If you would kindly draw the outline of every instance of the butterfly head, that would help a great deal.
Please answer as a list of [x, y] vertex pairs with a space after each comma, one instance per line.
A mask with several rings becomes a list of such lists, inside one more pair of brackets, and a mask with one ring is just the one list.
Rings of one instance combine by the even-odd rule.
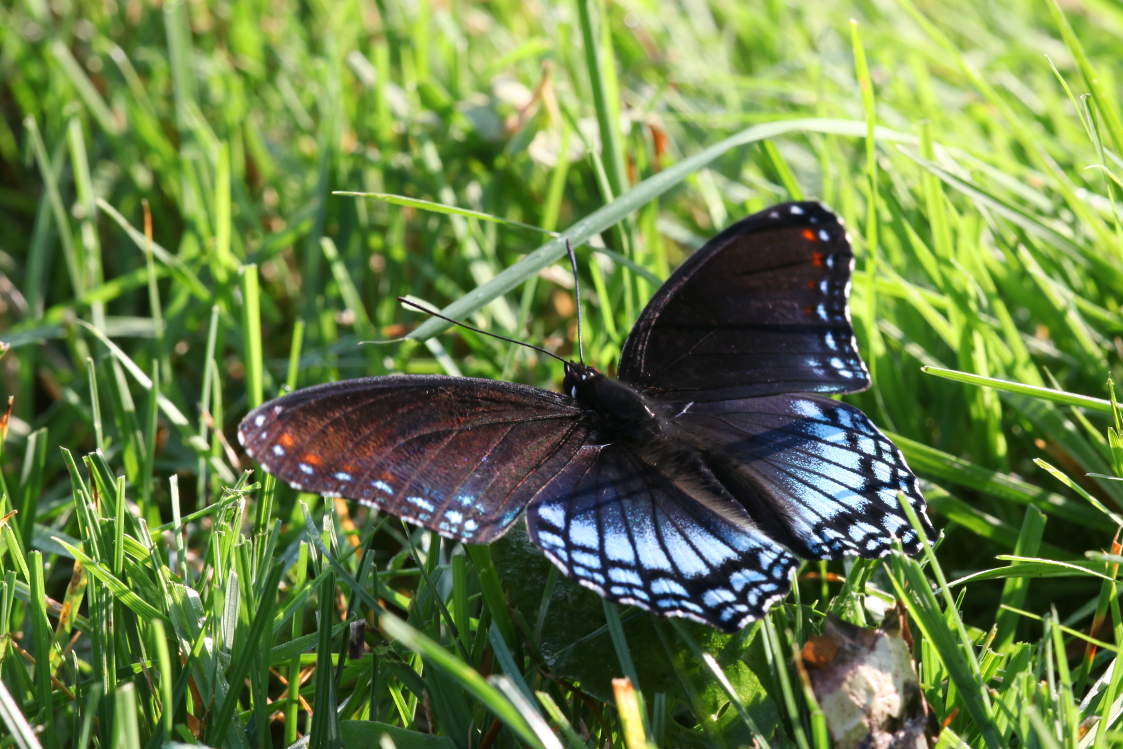
[[563, 384], [563, 392], [570, 397], [579, 401], [588, 400], [589, 395], [599, 380], [605, 379], [603, 374], [593, 368], [581, 363], [571, 362], [565, 362], [565, 374]]
[[654, 437], [662, 431], [664, 420], [658, 407], [638, 390], [627, 384], [606, 376], [598, 371], [583, 364], [570, 362], [566, 364], [563, 391], [587, 411], [596, 426], [601, 438], [610, 440], [623, 436], [641, 440]]

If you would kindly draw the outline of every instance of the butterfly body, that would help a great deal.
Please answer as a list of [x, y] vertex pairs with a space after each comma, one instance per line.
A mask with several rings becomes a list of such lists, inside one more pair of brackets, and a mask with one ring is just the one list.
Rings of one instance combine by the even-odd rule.
[[354, 499], [461, 541], [483, 544], [501, 536], [525, 509], [529, 536], [565, 574], [610, 599], [666, 615], [688, 617], [731, 632], [760, 615], [789, 590], [797, 556], [830, 559], [846, 555], [881, 557], [899, 543], [907, 553], [918, 553], [922, 543], [899, 506], [899, 494], [912, 504], [927, 536], [934, 537], [915, 478], [898, 450], [858, 409], [822, 395], [862, 390], [870, 380], [856, 348], [846, 306], [853, 256], [838, 218], [816, 202], [782, 204], [738, 222], [693, 254], [652, 298], [624, 344], [616, 380], [582, 363], [566, 364], [561, 394], [507, 382], [455, 377], [394, 375], [351, 380], [303, 389], [265, 404], [245, 417], [238, 439], [262, 467], [300, 489]]
[[644, 396], [641, 392], [582, 364], [568, 363], [562, 392], [568, 393], [576, 405], [584, 410], [587, 422], [593, 426], [595, 438], [601, 441], [625, 440], [640, 443], [660, 438], [666, 429], [667, 420], [661, 405]]

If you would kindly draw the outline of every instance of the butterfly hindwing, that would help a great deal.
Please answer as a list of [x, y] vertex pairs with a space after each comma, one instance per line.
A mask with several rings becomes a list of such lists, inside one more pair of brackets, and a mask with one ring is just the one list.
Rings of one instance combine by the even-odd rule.
[[835, 558], [845, 555], [878, 557], [890, 552], [897, 537], [908, 554], [918, 554], [922, 545], [900, 506], [897, 493], [903, 494], [916, 512], [930, 538], [936, 538], [914, 475], [896, 446], [857, 408], [828, 398], [810, 395], [765, 397], [719, 402], [698, 402], [685, 407], [673, 422], [676, 436], [703, 451], [707, 464], [725, 488], [743, 504], [751, 517], [776, 540], [801, 555], [814, 558]]
[[637, 606], [667, 616], [689, 617], [729, 632], [762, 615], [771, 603], [787, 594], [797, 560], [788, 551], [772, 542], [728, 499], [692, 479], [653, 465], [633, 449], [621, 444], [584, 446], [542, 489], [527, 509], [528, 528], [531, 538], [564, 573], [608, 599]]
[[650, 300], [624, 345], [619, 364], [619, 379], [672, 400], [719, 400], [792, 392], [843, 393], [868, 388], [869, 376], [856, 348], [847, 306], [853, 258], [846, 232], [836, 216], [817, 202], [780, 204], [730, 226], [692, 254]]
[[485, 543], [501, 536], [540, 487], [574, 454], [586, 437], [578, 408], [562, 395], [526, 386], [488, 380], [433, 376], [390, 376], [356, 379], [303, 389], [268, 403], [249, 414], [239, 428], [239, 439], [249, 455], [267, 470], [298, 489], [357, 500], [458, 540]]

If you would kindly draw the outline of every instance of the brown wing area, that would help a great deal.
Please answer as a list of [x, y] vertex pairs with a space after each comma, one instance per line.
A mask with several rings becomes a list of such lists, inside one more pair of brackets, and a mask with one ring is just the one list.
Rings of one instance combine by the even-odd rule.
[[466, 543], [486, 543], [502, 535], [534, 494], [577, 452], [587, 436], [580, 409], [558, 393], [499, 381], [452, 377], [403, 375], [349, 380], [303, 389], [269, 402], [244, 417], [237, 435], [246, 452], [266, 470], [300, 490], [356, 500]]

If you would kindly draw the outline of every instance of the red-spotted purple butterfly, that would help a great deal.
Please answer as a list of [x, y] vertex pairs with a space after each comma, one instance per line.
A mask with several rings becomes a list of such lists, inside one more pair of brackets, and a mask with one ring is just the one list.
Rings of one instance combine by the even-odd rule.
[[847, 305], [853, 257], [844, 228], [833, 214], [817, 202], [793, 202], [747, 217], [711, 239], [679, 268], [648, 303], [623, 347], [616, 381], [583, 364], [565, 363], [562, 394], [507, 382], [457, 377], [397, 375], [356, 379], [310, 387], [271, 401], [251, 412], [239, 426], [239, 441], [260, 465], [297, 489], [353, 499], [462, 542], [489, 543], [504, 534], [525, 508], [530, 537], [565, 574], [611, 600], [733, 631], [758, 618], [789, 591], [797, 558], [883, 557], [898, 539], [907, 553], [916, 555], [922, 544], [897, 502], [899, 492], [912, 504], [928, 537], [935, 537], [917, 482], [899, 451], [859, 409], [818, 394], [856, 392], [871, 384], [857, 351]]

